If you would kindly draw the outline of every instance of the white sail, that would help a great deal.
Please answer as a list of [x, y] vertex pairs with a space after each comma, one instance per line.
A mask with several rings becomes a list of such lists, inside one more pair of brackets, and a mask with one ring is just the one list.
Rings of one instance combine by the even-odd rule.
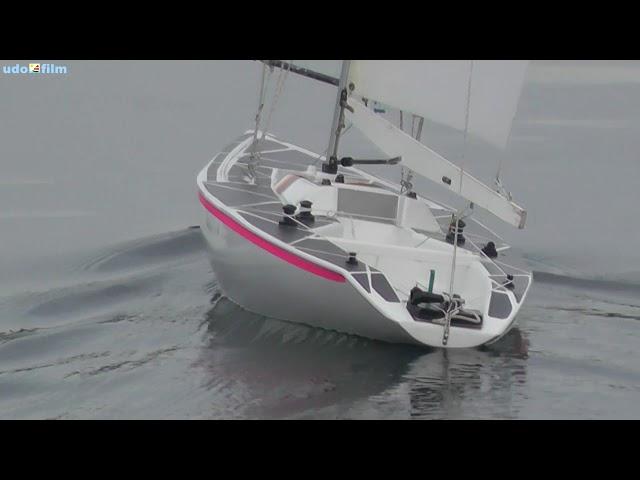
[[[390, 106], [422, 116], [437, 123], [464, 130], [471, 65], [471, 61], [456, 60], [448, 61], [361, 60], [353, 60], [350, 67], [349, 82], [355, 85], [354, 94], [381, 102]], [[524, 82], [528, 61], [491, 61], [474, 61], [471, 82], [468, 133], [501, 148], [506, 145]]]
[[424, 177], [433, 181], [492, 213], [504, 221], [519, 228], [524, 228], [526, 217], [526, 211], [519, 206], [470, 175], [457, 166], [405, 133], [383, 118], [373, 112], [358, 100], [351, 98], [348, 102], [353, 109], [353, 113], [349, 113], [349, 118], [355, 126], [386, 154], [390, 157], [402, 156], [402, 165]]

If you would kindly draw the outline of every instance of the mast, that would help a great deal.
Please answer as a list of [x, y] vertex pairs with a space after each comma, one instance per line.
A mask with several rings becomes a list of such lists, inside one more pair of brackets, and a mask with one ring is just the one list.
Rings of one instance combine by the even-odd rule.
[[338, 85], [338, 90], [331, 129], [330, 134], [329, 146], [327, 150], [327, 160], [322, 167], [323, 172], [333, 174], [337, 173], [338, 160], [337, 159], [340, 136], [341, 132], [344, 127], [344, 110], [348, 107], [346, 102], [348, 94], [347, 89], [347, 85], [351, 60], [343, 60], [342, 63], [341, 73]]

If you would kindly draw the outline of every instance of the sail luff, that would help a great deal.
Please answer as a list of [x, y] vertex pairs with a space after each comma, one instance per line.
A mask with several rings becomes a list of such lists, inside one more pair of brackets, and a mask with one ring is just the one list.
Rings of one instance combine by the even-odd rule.
[[451, 162], [402, 131], [380, 116], [375, 114], [359, 101], [352, 97], [349, 101], [349, 105], [353, 108], [350, 118], [354, 125], [374, 143], [381, 150], [390, 157], [401, 156], [403, 166], [490, 212], [506, 222], [519, 228], [524, 228], [526, 217], [526, 211], [522, 208], [466, 172]]

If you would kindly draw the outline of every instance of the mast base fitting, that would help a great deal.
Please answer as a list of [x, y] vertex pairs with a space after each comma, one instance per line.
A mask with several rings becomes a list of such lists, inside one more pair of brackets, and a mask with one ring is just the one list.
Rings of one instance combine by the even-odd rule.
[[491, 258], [495, 258], [499, 255], [495, 247], [495, 243], [491, 241], [489, 241], [481, 250], [487, 257]]
[[417, 199], [417, 194], [415, 192], [411, 191], [407, 192], [406, 196], [412, 199]]
[[324, 162], [322, 165], [322, 171], [323, 173], [332, 174], [337, 174], [338, 168], [338, 162], [336, 157], [330, 157], [329, 162]]
[[338, 174], [335, 178], [335, 183], [345, 183], [344, 180], [344, 175], [342, 174]]
[[359, 263], [357, 259], [356, 258], [356, 252], [349, 252], [349, 255], [346, 261], [346, 263], [350, 265], [357, 266]]
[[296, 206], [288, 204], [283, 206], [283, 211], [285, 215], [283, 216], [281, 221], [279, 221], [279, 226], [288, 227], [296, 227], [297, 223], [290, 217], [296, 212]]

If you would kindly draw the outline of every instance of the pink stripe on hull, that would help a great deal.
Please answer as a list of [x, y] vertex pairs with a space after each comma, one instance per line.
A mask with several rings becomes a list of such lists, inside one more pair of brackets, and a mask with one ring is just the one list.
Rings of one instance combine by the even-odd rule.
[[200, 202], [210, 213], [229, 228], [252, 243], [285, 261], [299, 268], [326, 279], [337, 282], [345, 282], [345, 278], [340, 274], [311, 262], [289, 252], [267, 241], [244, 227], [235, 220], [218, 209], [214, 206], [200, 192], [198, 193]]

